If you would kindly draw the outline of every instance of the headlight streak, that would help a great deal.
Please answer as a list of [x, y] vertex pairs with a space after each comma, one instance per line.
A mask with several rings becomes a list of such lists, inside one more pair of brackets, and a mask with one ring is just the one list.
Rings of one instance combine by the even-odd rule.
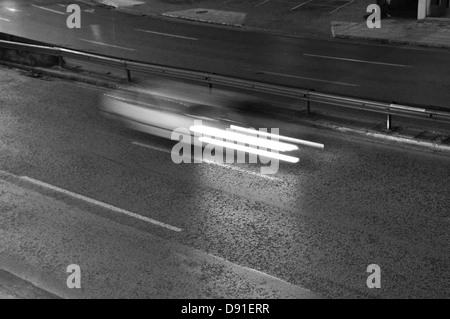
[[[242, 143], [256, 146], [273, 150], [284, 151], [291, 151], [299, 149], [294, 145], [271, 140], [262, 139], [257, 137], [245, 135], [244, 134], [227, 131], [217, 128], [200, 125], [190, 126], [190, 131], [206, 135], [211, 136], [217, 137]], [[278, 136], [273, 134], [273, 137]], [[233, 145], [232, 142], [228, 144]]]
[[239, 131], [255, 135], [274, 137], [277, 139], [299, 144], [322, 149], [324, 148], [324, 144], [309, 141], [283, 136], [265, 132], [258, 131], [254, 129], [245, 128], [233, 125], [229, 126], [232, 130]]

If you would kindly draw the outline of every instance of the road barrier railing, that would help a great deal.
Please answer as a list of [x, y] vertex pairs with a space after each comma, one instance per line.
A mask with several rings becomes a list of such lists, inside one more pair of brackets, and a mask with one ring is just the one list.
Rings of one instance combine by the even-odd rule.
[[63, 58], [67, 58], [90, 62], [116, 68], [120, 68], [124, 69], [126, 66], [126, 61], [98, 55], [87, 53], [72, 50], [61, 48], [54, 48], [58, 51], [58, 55], [60, 59], [60, 64], [61, 68], [64, 64]]
[[311, 103], [317, 103], [384, 114], [387, 116], [386, 127], [389, 131], [392, 127], [392, 116], [409, 117], [423, 119], [429, 119], [437, 121], [450, 123], [450, 111], [441, 108], [431, 107], [426, 108], [399, 104], [392, 102], [381, 102], [323, 93], [312, 90], [282, 86], [209, 73], [164, 66], [115, 58], [63, 48], [0, 40], [0, 48], [41, 54], [45, 55], [58, 56], [61, 68], [66, 58], [94, 63], [125, 70], [127, 74], [128, 81], [131, 81], [131, 72], [138, 72], [194, 81], [208, 84], [210, 88], [214, 86], [222, 86], [247, 91], [251, 91], [304, 101], [307, 114], [311, 113]]
[[30, 44], [8, 41], [0, 40], [0, 48], [5, 49], [15, 50], [22, 51], [26, 51], [34, 53], [42, 54], [46, 55], [59, 56], [60, 54], [58, 48], [40, 45]]

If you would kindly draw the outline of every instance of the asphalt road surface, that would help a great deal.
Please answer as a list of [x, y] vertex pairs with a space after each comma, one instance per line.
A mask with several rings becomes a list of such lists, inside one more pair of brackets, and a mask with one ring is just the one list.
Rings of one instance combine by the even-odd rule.
[[67, 16], [66, 5], [74, 1], [37, 0], [33, 1], [14, 0], [0, 3], [0, 31], [65, 47], [129, 59], [228, 75], [327, 92], [401, 103], [450, 107], [450, 79], [448, 69], [450, 58], [447, 50], [416, 48], [401, 46], [368, 44], [343, 41], [297, 38], [251, 32], [175, 20], [136, 16], [78, 2], [82, 9], [81, 29], [69, 29], [66, 25]]
[[[325, 144], [324, 150], [302, 147], [296, 154], [301, 160], [295, 164], [281, 163], [277, 175], [261, 176], [258, 164], [174, 164], [169, 155], [174, 143], [131, 131], [101, 116], [97, 111], [104, 89], [54, 79], [29, 77], [19, 71], [2, 68], [0, 72], [0, 260], [18, 271], [22, 267], [29, 269], [33, 280], [63, 287], [67, 263], [78, 263], [86, 275], [81, 296], [155, 297], [158, 292], [167, 297], [195, 296], [200, 297], [245, 296], [245, 291], [255, 292], [254, 296], [300, 296], [287, 293], [263, 293], [253, 286], [241, 284], [250, 270], [279, 281], [291, 291], [300, 291], [302, 287], [321, 297], [400, 298], [450, 297], [450, 205], [448, 156], [404, 149], [373, 141], [303, 126], [278, 119], [266, 120], [267, 127], [279, 127], [281, 134]], [[366, 270], [371, 263], [381, 267], [381, 289], [368, 289], [366, 282], [369, 275]], [[228, 281], [215, 282], [211, 291], [223, 290], [221, 295], [209, 294], [205, 286], [224, 274], [225, 270], [241, 274]], [[166, 269], [157, 262], [166, 257]]]

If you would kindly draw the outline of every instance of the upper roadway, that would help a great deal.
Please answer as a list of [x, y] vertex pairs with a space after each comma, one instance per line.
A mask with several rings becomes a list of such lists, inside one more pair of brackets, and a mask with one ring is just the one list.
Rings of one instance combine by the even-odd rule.
[[445, 50], [350, 42], [339, 40], [301, 38], [270, 34], [155, 17], [137, 16], [79, 2], [82, 12], [80, 29], [69, 29], [66, 24], [67, 17], [66, 6], [75, 1], [28, 1], [17, 0], [0, 3], [0, 32], [7, 33], [69, 48], [134, 60], [221, 74], [327, 92], [401, 103], [450, 107], [450, 54]]

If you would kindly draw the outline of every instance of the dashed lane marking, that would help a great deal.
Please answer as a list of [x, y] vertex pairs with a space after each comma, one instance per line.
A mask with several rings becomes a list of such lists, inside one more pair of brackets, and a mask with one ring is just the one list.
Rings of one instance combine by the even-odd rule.
[[261, 71], [257, 73], [260, 73], [272, 75], [287, 77], [291, 78], [295, 78], [304, 80], [313, 81], [319, 82], [328, 83], [345, 86], [359, 87], [359, 85], [350, 83], [340, 82], [336, 81], [332, 81], [321, 79], [306, 77], [299, 76], [286, 74], [274, 72]]
[[381, 62], [371, 61], [355, 59], [339, 57], [327, 56], [322, 55], [310, 54], [305, 53], [304, 56], [320, 58], [338, 60], [353, 62], [364, 63], [381, 65], [399, 67], [403, 67], [408, 68], [412, 67], [412, 66], [400, 64]]
[[262, 2], [257, 4], [257, 5], [254, 6], [257, 7], [261, 6], [270, 1], [271, 0], [266, 0]]
[[56, 10], [51, 9], [40, 6], [39, 6], [32, 4], [31, 6], [35, 7], [36, 8], [40, 8], [38, 9], [44, 10], [55, 13], [62, 15], [66, 15], [66, 13], [65, 12], [61, 12]]
[[134, 29], [135, 31], [149, 33], [163, 36], [179, 38], [189, 40], [197, 41], [199, 39], [195, 38], [189, 37], [177, 35], [165, 33], [158, 32], [154, 31], [139, 29]]
[[314, 0], [311, 0], [304, 2], [290, 9], [290, 11], [293, 11], [303, 6], [304, 5], [305, 5], [313, 1]]

